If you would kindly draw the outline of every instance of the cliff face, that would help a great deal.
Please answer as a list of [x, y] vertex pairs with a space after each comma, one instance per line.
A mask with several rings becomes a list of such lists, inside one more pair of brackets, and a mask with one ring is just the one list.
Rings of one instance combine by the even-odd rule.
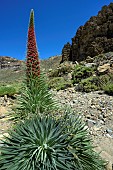
[[61, 62], [70, 60], [71, 54], [71, 44], [68, 42], [69, 43], [65, 44], [62, 50], [62, 61]]
[[[72, 44], [70, 50], [70, 54], [67, 54], [67, 56], [68, 60], [75, 61], [81, 61], [85, 59], [86, 59], [87, 56], [93, 57], [99, 54], [104, 53], [111, 51], [113, 51], [113, 3], [109, 3], [111, 4], [107, 6], [103, 6], [101, 11], [99, 11], [97, 16], [94, 16], [90, 18], [90, 20], [86, 22], [84, 26], [80, 26], [76, 33], [76, 34], [72, 39]], [[64, 54], [64, 51], [65, 45], [62, 51], [62, 61], [64, 61], [66, 57], [66, 55], [65, 53], [65, 58], [63, 58]], [[66, 49], [65, 50], [66, 52]]]
[[12, 69], [16, 69], [16, 70], [20, 69], [21, 65], [22, 65], [22, 61], [18, 60], [17, 59], [6, 56], [0, 56], [0, 69], [10, 69], [8, 68]]

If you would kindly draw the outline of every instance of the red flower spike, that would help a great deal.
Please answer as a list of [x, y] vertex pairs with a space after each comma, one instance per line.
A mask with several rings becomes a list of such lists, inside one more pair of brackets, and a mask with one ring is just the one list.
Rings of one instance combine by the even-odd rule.
[[26, 72], [28, 79], [29, 77], [32, 73], [34, 77], [39, 76], [40, 74], [40, 65], [38, 52], [36, 43], [36, 39], [34, 27], [34, 12], [32, 9], [30, 15], [30, 20], [28, 32], [28, 36], [27, 49], [27, 54], [26, 58], [27, 60], [26, 62], [27, 68]]

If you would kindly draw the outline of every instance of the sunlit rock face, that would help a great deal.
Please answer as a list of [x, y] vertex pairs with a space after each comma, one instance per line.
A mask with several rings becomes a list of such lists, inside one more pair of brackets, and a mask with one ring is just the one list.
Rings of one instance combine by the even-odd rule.
[[[72, 39], [72, 43], [70, 49], [70, 54], [68, 53], [64, 55], [64, 53], [62, 53], [62, 56], [64, 56], [63, 61], [68, 58], [68, 60], [75, 61], [81, 61], [87, 58], [87, 56], [93, 57], [99, 54], [104, 53], [111, 51], [113, 51], [113, 3], [111, 3], [107, 6], [103, 6], [101, 10], [102, 11], [99, 11], [97, 16], [94, 16], [89, 19], [90, 20], [86, 22], [84, 26], [80, 26], [77, 31], [75, 36]], [[65, 50], [64, 49], [61, 51], [65, 52], [66, 50], [66, 46], [64, 46]], [[69, 51], [69, 46], [67, 46], [67, 51]]]

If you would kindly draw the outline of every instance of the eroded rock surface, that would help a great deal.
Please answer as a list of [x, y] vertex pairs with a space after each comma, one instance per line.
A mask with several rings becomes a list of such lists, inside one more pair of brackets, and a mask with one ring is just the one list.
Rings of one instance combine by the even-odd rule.
[[89, 19], [90, 20], [86, 22], [84, 26], [80, 26], [77, 31], [75, 36], [72, 39], [72, 43], [71, 47], [70, 54], [67, 53], [67, 57], [66, 54], [66, 49], [68, 52], [69, 47], [70, 46], [65, 45], [62, 51], [63, 61], [68, 58], [68, 60], [75, 61], [80, 61], [86, 59], [87, 56], [93, 57], [99, 54], [104, 53], [111, 51], [113, 51], [113, 3], [110, 3], [110, 5], [102, 7], [101, 11], [99, 11], [97, 16], [94, 16]]

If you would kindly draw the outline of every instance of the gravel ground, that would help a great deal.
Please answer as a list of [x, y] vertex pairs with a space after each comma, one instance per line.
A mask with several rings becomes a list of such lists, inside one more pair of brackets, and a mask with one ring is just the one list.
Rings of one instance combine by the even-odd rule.
[[79, 113], [79, 114], [83, 115], [83, 119], [85, 120], [86, 124], [87, 127], [88, 125], [89, 132], [93, 139], [94, 146], [96, 146], [95, 150], [100, 152], [101, 150], [101, 156], [105, 159], [109, 161], [108, 169], [111, 170], [112, 170], [113, 158], [113, 96], [110, 96], [103, 93], [105, 92], [99, 91], [87, 93], [75, 92], [74, 88], [69, 88], [65, 90], [55, 91], [53, 91], [54, 94], [56, 99], [59, 101], [62, 106], [66, 105], [69, 106], [74, 109], [77, 114]]

